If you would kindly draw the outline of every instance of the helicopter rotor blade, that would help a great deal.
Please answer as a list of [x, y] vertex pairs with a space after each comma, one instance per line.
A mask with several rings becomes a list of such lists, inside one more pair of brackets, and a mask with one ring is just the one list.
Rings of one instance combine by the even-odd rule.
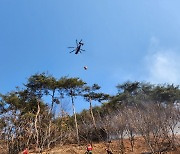
[[70, 48], [76, 48], [74, 47], [67, 47]]
[[72, 52], [68, 52], [71, 53], [75, 51], [75, 50], [70, 51]]

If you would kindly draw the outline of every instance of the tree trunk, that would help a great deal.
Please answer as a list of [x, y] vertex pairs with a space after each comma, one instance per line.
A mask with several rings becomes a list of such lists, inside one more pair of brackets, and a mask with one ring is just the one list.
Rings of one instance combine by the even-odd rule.
[[89, 98], [90, 108], [90, 113], [92, 118], [93, 124], [96, 130], [96, 125], [95, 120], [92, 109], [92, 102], [91, 98]]
[[78, 128], [77, 119], [75, 109], [74, 100], [72, 95], [71, 97], [72, 101], [72, 105], [74, 117], [76, 130], [77, 142], [79, 146], [80, 144], [79, 137], [79, 133]]
[[40, 108], [39, 101], [37, 102], [38, 104], [38, 108], [35, 118], [35, 124], [36, 138], [36, 149], [40, 148], [39, 147], [39, 134], [37, 126], [38, 118], [40, 112]]
[[[48, 144], [48, 149], [50, 149], [50, 147], [51, 141], [50, 143], [51, 132], [52, 118], [50, 117], [50, 121], [48, 127], [48, 136], [47, 140]], [[54, 104], [54, 98], [55, 90], [53, 90], [52, 98], [51, 103], [51, 107], [49, 113], [49, 117], [51, 114], [53, 110]]]

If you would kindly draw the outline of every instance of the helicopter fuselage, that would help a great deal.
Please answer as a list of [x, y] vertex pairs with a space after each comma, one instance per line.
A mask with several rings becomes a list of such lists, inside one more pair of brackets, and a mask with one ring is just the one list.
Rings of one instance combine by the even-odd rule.
[[75, 54], [78, 54], [79, 53], [81, 48], [81, 44], [78, 46], [77, 46]]

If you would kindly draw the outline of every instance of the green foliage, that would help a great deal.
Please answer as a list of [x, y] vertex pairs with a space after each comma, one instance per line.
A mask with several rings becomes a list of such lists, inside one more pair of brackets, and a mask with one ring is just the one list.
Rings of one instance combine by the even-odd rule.
[[84, 92], [83, 96], [85, 100], [89, 102], [90, 100], [99, 101], [100, 102], [104, 100], [108, 100], [110, 96], [108, 94], [100, 93], [95, 92], [100, 89], [100, 86], [98, 84], [94, 84], [90, 87], [91, 86], [85, 86], [83, 92]]
[[151, 94], [152, 99], [157, 102], [163, 102], [168, 104], [169, 103], [174, 103], [175, 101], [180, 99], [180, 93], [179, 86], [174, 86], [173, 84], [171, 85], [166, 84], [164, 85], [158, 85], [155, 87], [154, 88]]
[[[61, 144], [63, 140], [74, 141], [75, 139], [75, 129], [80, 129], [79, 133], [81, 140], [86, 140], [90, 141], [92, 138], [96, 139], [104, 133], [105, 138], [111, 130], [107, 130], [111, 128], [114, 130], [120, 129], [120, 125], [114, 126], [118, 121], [124, 111], [129, 111], [126, 115], [127, 117], [131, 115], [138, 124], [131, 126], [134, 130], [136, 126], [144, 126], [137, 120], [146, 120], [147, 124], [151, 124], [151, 129], [153, 133], [156, 132], [154, 125], [156, 124], [156, 129], [161, 129], [162, 121], [155, 121], [158, 116], [162, 118], [166, 117], [165, 119], [166, 125], [171, 126], [171, 125], [175, 126], [176, 122], [179, 120], [178, 111], [173, 105], [180, 101], [180, 91], [179, 86], [170, 85], [166, 84], [162, 85], [154, 85], [149, 83], [139, 82], [127, 82], [117, 85], [117, 94], [114, 96], [110, 96], [99, 91], [101, 87], [97, 84], [93, 84], [92, 86], [88, 86], [84, 81], [79, 78], [73, 78], [63, 77], [59, 79], [55, 79], [53, 76], [43, 73], [30, 76], [30, 77], [22, 90], [17, 89], [4, 95], [1, 94], [0, 107], [0, 111], [1, 115], [0, 120], [0, 131], [3, 132], [3, 138], [7, 140], [10, 149], [22, 150], [23, 143], [27, 143], [32, 146], [37, 141], [37, 134], [39, 134], [39, 144], [43, 147], [48, 147], [48, 144], [55, 142]], [[67, 97], [71, 97], [74, 112], [73, 117], [67, 114], [57, 117], [57, 115], [53, 113], [54, 103], [62, 105], [60, 100]], [[84, 110], [78, 114], [75, 113], [75, 107], [74, 100], [77, 96], [85, 98], [83, 99], [90, 103], [90, 110]], [[104, 101], [101, 106], [92, 107], [91, 101], [97, 101], [101, 102]], [[48, 98], [48, 102], [43, 101], [44, 98]], [[154, 119], [154, 123], [148, 121], [153, 118]], [[93, 126], [92, 118], [97, 126]], [[35, 132], [35, 119], [37, 129]], [[166, 126], [162, 128], [168, 130]], [[116, 121], [111, 123], [111, 120], [115, 120]], [[161, 110], [164, 113], [157, 112]], [[154, 110], [156, 114], [151, 113]], [[37, 115], [39, 108], [40, 112]], [[16, 139], [17, 142], [12, 141]], [[77, 119], [76, 123], [73, 122]], [[47, 106], [51, 104], [51, 107]], [[131, 120], [128, 124], [131, 124]]]
[[140, 104], [153, 102], [156, 103], [161, 103], [172, 104], [180, 100], [180, 91], [179, 86], [170, 85], [166, 84], [162, 85], [154, 85], [149, 83], [139, 82], [129, 82], [129, 81], [122, 84], [118, 84], [117, 89], [118, 89], [118, 93], [115, 96], [111, 97], [110, 103], [109, 107], [113, 109], [121, 109], [125, 107], [126, 106], [143, 106]]
[[58, 85], [61, 85], [61, 89], [69, 96], [76, 96], [81, 94], [83, 86], [86, 84], [85, 82], [78, 78], [71, 78], [63, 77], [58, 81]]

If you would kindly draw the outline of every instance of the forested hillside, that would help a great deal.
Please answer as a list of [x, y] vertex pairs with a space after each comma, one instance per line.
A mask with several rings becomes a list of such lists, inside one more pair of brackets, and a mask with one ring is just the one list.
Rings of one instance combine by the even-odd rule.
[[[0, 119], [0, 132], [1, 141], [5, 143], [7, 153], [12, 154], [17, 154], [26, 148], [35, 150], [40, 153], [45, 149], [49, 149], [58, 145], [64, 145], [72, 143], [79, 145], [96, 142], [109, 142], [113, 140], [118, 140], [119, 153], [123, 154], [126, 150], [124, 143], [125, 138], [129, 140], [132, 153], [135, 145], [135, 136], [141, 136], [147, 146], [147, 150], [153, 153], [164, 150], [165, 151], [171, 149], [175, 150], [180, 144], [178, 136], [180, 117], [180, 91], [179, 86], [166, 84], [162, 85], [154, 85], [150, 83], [140, 82], [128, 82], [117, 84], [117, 94], [113, 96], [101, 92], [101, 87], [97, 84], [89, 85], [84, 81], [76, 77], [63, 77], [59, 79], [45, 73], [31, 75], [23, 87], [18, 87], [12, 91], [6, 94], [1, 94], [0, 109], [1, 114]], [[80, 113], [76, 113], [76, 107], [75, 103], [79, 96], [80, 97], [84, 98], [84, 103], [89, 103], [89, 110], [84, 110]], [[69, 98], [73, 111], [73, 115], [70, 115], [65, 105], [62, 105], [62, 100], [67, 98]], [[103, 104], [100, 106], [93, 106], [93, 101], [98, 101]], [[59, 112], [53, 112], [58, 105], [60, 108]]]

